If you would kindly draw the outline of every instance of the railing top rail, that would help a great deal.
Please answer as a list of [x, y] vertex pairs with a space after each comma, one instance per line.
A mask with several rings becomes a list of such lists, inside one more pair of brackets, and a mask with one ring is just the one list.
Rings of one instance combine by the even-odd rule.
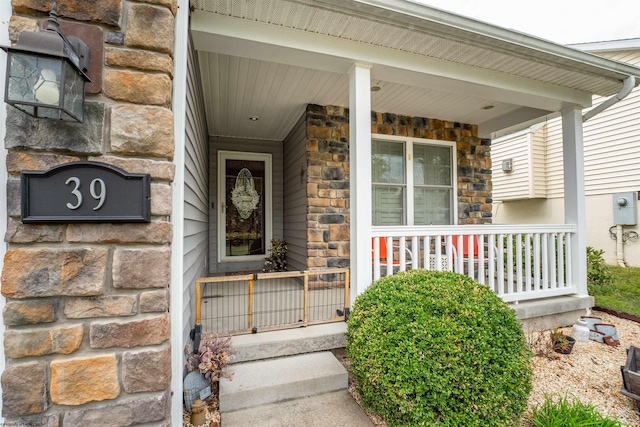
[[254, 274], [247, 274], [243, 275], [223, 276], [217, 276], [205, 277], [196, 279], [196, 284], [205, 283], [221, 282], [242, 281], [250, 280], [254, 278]]
[[390, 237], [438, 235], [481, 234], [512, 234], [535, 233], [576, 233], [576, 226], [573, 224], [507, 224], [503, 225], [493, 224], [486, 224], [484, 225], [435, 225], [413, 226], [376, 226], [372, 227], [372, 237]]
[[298, 271], [270, 272], [266, 272], [254, 274], [250, 274], [227, 276], [219, 276], [205, 277], [196, 279], [196, 284], [209, 283], [229, 282], [236, 281], [244, 281], [258, 279], [273, 279], [291, 277], [302, 277], [306, 275], [315, 276], [313, 275], [336, 274], [348, 272], [349, 268], [327, 268], [325, 269], [321, 269]]
[[309, 275], [330, 274], [344, 273], [350, 270], [348, 269], [350, 268], [321, 268], [323, 269], [306, 270], [306, 271]]

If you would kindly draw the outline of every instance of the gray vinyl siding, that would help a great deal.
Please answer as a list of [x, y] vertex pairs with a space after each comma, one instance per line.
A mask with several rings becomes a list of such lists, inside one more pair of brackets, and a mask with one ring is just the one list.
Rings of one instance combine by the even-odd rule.
[[307, 238], [306, 227], [307, 205], [306, 180], [306, 136], [305, 115], [303, 115], [284, 141], [284, 153], [286, 161], [284, 166], [284, 222], [285, 226], [284, 237], [288, 246], [287, 261], [290, 270], [305, 270], [307, 266]]
[[[218, 167], [218, 151], [228, 151], [262, 153], [269, 153], [272, 157], [272, 230], [274, 239], [283, 239], [283, 142], [277, 141], [217, 137], [210, 140], [210, 190], [212, 210], [209, 219], [209, 239], [211, 243], [209, 253], [209, 273], [222, 273], [230, 271], [238, 271], [261, 270], [264, 266], [264, 261], [232, 262], [218, 262], [218, 220], [217, 209], [220, 209], [220, 198], [217, 193]], [[270, 247], [270, 241], [266, 245]]]
[[187, 90], [185, 136], [184, 204], [183, 289], [183, 336], [186, 343], [189, 331], [195, 323], [195, 316], [194, 283], [196, 278], [207, 276], [208, 230], [209, 217], [208, 200], [209, 194], [208, 137], [201, 83], [196, 54], [189, 39]]

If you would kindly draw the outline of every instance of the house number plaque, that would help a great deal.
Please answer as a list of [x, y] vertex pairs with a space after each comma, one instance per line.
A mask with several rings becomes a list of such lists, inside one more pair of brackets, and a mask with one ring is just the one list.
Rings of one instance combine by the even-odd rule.
[[131, 174], [109, 164], [87, 161], [63, 164], [46, 171], [21, 171], [22, 219], [23, 223], [43, 223], [150, 222], [150, 174]]

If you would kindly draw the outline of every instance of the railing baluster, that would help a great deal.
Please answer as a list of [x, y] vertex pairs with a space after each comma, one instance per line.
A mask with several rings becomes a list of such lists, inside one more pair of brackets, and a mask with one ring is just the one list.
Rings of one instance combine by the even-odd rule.
[[548, 233], [543, 233], [541, 241], [542, 245], [542, 253], [541, 257], [542, 261], [542, 275], [543, 289], [549, 289], [549, 262], [548, 239]]
[[573, 274], [572, 251], [572, 243], [571, 245], [572, 235], [567, 233], [566, 240], [566, 265], [567, 263], [566, 272], [567, 278], [566, 280], [568, 284], [573, 284]]
[[557, 278], [556, 274], [557, 270], [556, 265], [556, 249], [557, 251], [555, 233], [548, 233], [549, 249], [549, 267], [550, 289], [557, 289]]
[[414, 269], [418, 269], [419, 267], [419, 237], [417, 236], [413, 236], [411, 240], [412, 260], [411, 268]]
[[373, 237], [373, 244], [374, 246], [373, 251], [373, 277], [374, 281], [379, 280], [381, 276], [380, 253], [380, 237]]
[[558, 245], [557, 251], [558, 273], [558, 288], [565, 288], [564, 275], [564, 239], [565, 233], [558, 233], [557, 238], [557, 247]]
[[[477, 236], [478, 244], [478, 262], [477, 281], [483, 285], [486, 283], [485, 272], [485, 244], [484, 234], [480, 234]], [[488, 249], [491, 250], [491, 248]]]
[[518, 233], [516, 236], [516, 284], [517, 282], [516, 291], [518, 293], [523, 293], [522, 265], [522, 234]]
[[431, 269], [430, 261], [431, 257], [431, 236], [423, 236], [422, 240], [423, 244], [423, 268], [429, 270]]
[[457, 248], [457, 254], [456, 263], [454, 271], [461, 274], [464, 274], [464, 263], [463, 236], [459, 234], [459, 235], [456, 236]]
[[467, 276], [473, 279], [475, 278], [475, 274], [474, 261], [475, 254], [474, 235], [470, 233], [467, 237], [467, 250], [468, 248], [467, 255], [468, 259], [467, 260]]
[[507, 237], [507, 285], [506, 283], [507, 290], [507, 294], [510, 294], [514, 292], [514, 287], [513, 266], [514, 262], [513, 253], [513, 234], [508, 234]]
[[533, 275], [534, 279], [534, 286], [536, 290], [542, 290], [542, 287], [540, 275], [540, 234], [535, 232], [534, 237], [534, 271]]
[[405, 236], [401, 236], [399, 239], [399, 271], [402, 271], [401, 272], [406, 270], [406, 240]]
[[387, 270], [386, 276], [392, 275], [393, 273], [393, 238], [391, 237], [387, 237], [386, 240], [387, 256], [386, 260]]
[[493, 291], [497, 293], [497, 289], [495, 284], [496, 278], [496, 274], [495, 267], [497, 260], [495, 250], [500, 254], [496, 246], [496, 240], [494, 234], [489, 234], [488, 267], [488, 272], [487, 277], [489, 286]]
[[531, 266], [531, 242], [532, 236], [530, 232], [525, 235], [525, 268], [526, 284], [526, 288], [527, 292], [535, 290], [532, 287], [532, 279], [531, 275], [532, 271]]
[[[497, 260], [497, 285], [496, 283], [497, 290], [497, 294], [501, 296], [504, 294], [505, 287], [504, 274], [504, 256], [499, 256]], [[504, 244], [505, 236], [503, 233], [498, 236], [498, 242], [499, 254], [505, 254], [505, 249]]]

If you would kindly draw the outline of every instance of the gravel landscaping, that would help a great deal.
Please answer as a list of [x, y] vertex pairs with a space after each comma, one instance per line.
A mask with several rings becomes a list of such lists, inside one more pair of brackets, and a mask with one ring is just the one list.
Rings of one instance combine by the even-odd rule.
[[[576, 343], [571, 354], [566, 355], [550, 352], [548, 357], [542, 356], [534, 357], [534, 374], [533, 389], [529, 398], [529, 408], [542, 403], [547, 395], [568, 395], [578, 397], [583, 403], [595, 405], [600, 412], [615, 418], [631, 427], [640, 426], [640, 417], [637, 413], [636, 401], [621, 394], [622, 382], [620, 367], [626, 363], [626, 348], [633, 345], [640, 347], [640, 324], [598, 311], [593, 311], [592, 316], [600, 317], [604, 323], [615, 324], [620, 341], [620, 346], [613, 347], [593, 341]], [[529, 342], [542, 342], [548, 335], [547, 331], [542, 336], [538, 333], [528, 334]], [[386, 422], [375, 414], [367, 413], [375, 426], [387, 426]], [[354, 379], [349, 375], [349, 391], [359, 404], [360, 398], [355, 390]], [[348, 357], [341, 351], [337, 356], [349, 371]], [[571, 327], [560, 329], [568, 335], [572, 332]], [[527, 427], [533, 425], [526, 418], [523, 425]]]

